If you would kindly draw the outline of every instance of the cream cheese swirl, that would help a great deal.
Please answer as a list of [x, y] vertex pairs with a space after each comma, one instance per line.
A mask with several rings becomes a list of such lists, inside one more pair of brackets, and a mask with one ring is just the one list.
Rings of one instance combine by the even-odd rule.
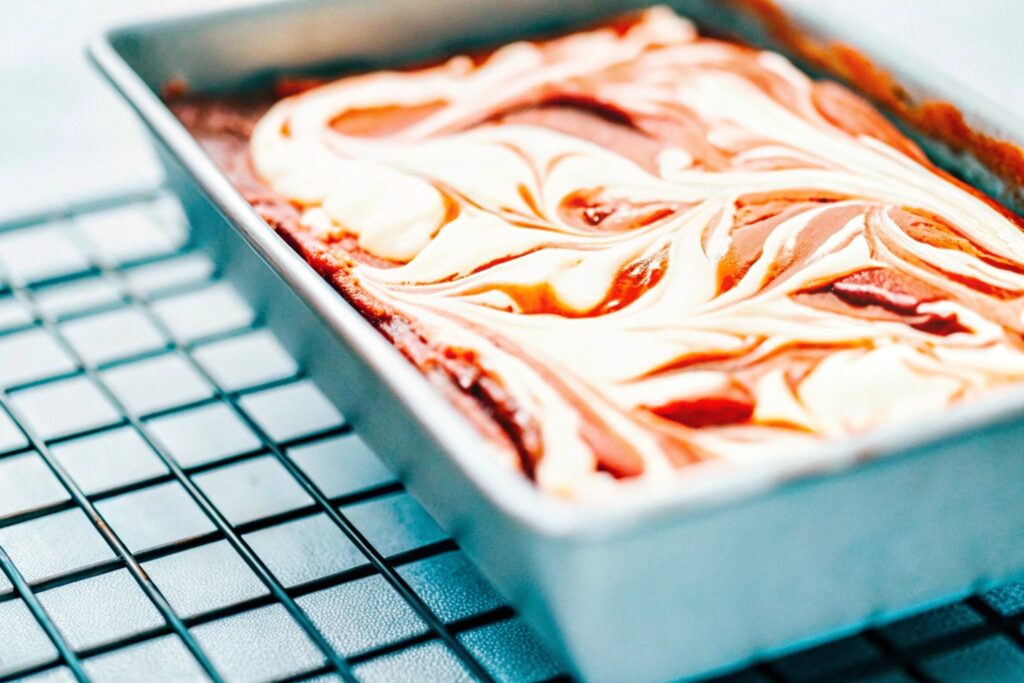
[[510, 44], [479, 60], [462, 55], [432, 68], [348, 77], [280, 101], [259, 121], [250, 143], [255, 170], [269, 187], [302, 208], [301, 228], [341, 253], [360, 288], [414, 322], [434, 344], [465, 351], [513, 400], [518, 423], [529, 433], [528, 468], [541, 488], [573, 499], [600, 496], [615, 479], [626, 477], [654, 487], [670, 486], [680, 468], [707, 461], [741, 464], [791, 456], [818, 443], [930, 412], [1024, 378], [1021, 295], [1024, 290], [1024, 233], [1002, 209], [931, 166], [917, 148], [865, 103], [835, 84], [815, 83], [779, 55], [699, 37], [690, 23], [658, 7], [619, 24], [544, 42]]

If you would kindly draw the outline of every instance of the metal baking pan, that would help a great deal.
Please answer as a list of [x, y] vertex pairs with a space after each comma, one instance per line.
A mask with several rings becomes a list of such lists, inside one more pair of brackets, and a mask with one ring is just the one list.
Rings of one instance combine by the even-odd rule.
[[[417, 2], [406, 0], [327, 2], [305, 0], [117, 28], [93, 41], [91, 57], [150, 128], [170, 179], [198, 227], [212, 211], [222, 213], [252, 250], [233, 234], [199, 235], [219, 247], [228, 274], [253, 298], [271, 299], [269, 322], [348, 417], [526, 619], [583, 678], [598, 681], [657, 681], [718, 671], [885, 621], [1024, 570], [1024, 460], [1018, 448], [1024, 437], [1024, 391], [1017, 390], [924, 419], [822, 446], [807, 461], [698, 478], [667, 496], [590, 507], [573, 505], [540, 494], [527, 481], [484, 458], [482, 437], [410, 364], [260, 219], [156, 95], [167, 81], [182, 76], [194, 90], [239, 90], [281, 73], [293, 75], [353, 64], [369, 67], [571, 27], [640, 5], [622, 0], [595, 5], [589, 2]], [[864, 53], [894, 66], [902, 98], [931, 97], [953, 101], [979, 132], [1024, 134], [1024, 126], [888, 52], [859, 44]], [[783, 32], [764, 23], [764, 3], [692, 0], [671, 3], [704, 30], [789, 52], [802, 41], [775, 41]], [[1018, 187], [1001, 179], [973, 155], [904, 126], [940, 163], [1011, 205]], [[812, 28], [794, 35], [842, 38], [842, 27], [810, 16]]]

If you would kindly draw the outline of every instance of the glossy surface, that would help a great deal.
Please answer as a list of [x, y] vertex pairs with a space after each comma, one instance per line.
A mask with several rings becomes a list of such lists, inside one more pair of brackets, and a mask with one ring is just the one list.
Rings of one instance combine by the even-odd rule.
[[[934, 413], [1024, 378], [1020, 297], [1024, 289], [1024, 235], [1009, 214], [931, 165], [921, 151], [870, 106], [838, 85], [812, 82], [780, 56], [698, 37], [692, 25], [663, 8], [613, 26], [543, 43], [514, 43], [481, 58], [455, 57], [439, 66], [411, 72], [379, 72], [326, 84], [277, 103], [252, 130], [251, 156], [258, 177], [299, 211], [275, 203], [236, 173], [237, 158], [225, 167], [258, 209], [281, 230], [320, 243], [325, 260], [377, 304], [358, 303], [423, 370], [443, 366], [453, 381], [491, 412], [518, 452], [520, 466], [546, 490], [571, 498], [602, 499], [613, 479], [629, 478], [632, 486], [670, 487], [678, 468], [744, 465], [800, 457], [823, 441]], [[202, 133], [231, 113], [184, 119]], [[417, 334], [438, 352], [432, 355], [410, 339]], [[402, 334], [393, 317], [407, 321], [413, 331]], [[216, 158], [223, 146], [202, 136]]]

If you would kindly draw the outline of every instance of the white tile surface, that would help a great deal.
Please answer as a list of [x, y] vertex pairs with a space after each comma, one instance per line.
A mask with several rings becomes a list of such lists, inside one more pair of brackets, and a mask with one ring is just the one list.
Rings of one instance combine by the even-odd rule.
[[227, 541], [218, 541], [149, 561], [142, 566], [159, 588], [179, 616], [186, 618], [225, 607], [266, 594], [269, 591]]
[[164, 323], [179, 342], [188, 343], [202, 338], [243, 328], [251, 324], [255, 317], [254, 311], [232, 286], [226, 283], [219, 283], [203, 289], [160, 300], [153, 304], [153, 311]]
[[0, 660], [0, 675], [9, 674], [24, 668], [42, 663], [57, 656], [57, 651], [28, 608], [21, 599], [0, 603], [0, 633], [5, 634], [4, 647], [4, 655]]
[[26, 445], [27, 441], [24, 435], [7, 413], [0, 409], [0, 453], [11, 451]]
[[67, 666], [59, 666], [20, 679], [20, 683], [76, 683], [76, 679]]
[[122, 404], [136, 415], [144, 415], [198, 401], [211, 396], [214, 390], [205, 379], [195, 371], [193, 367], [177, 354], [171, 353], [115, 367], [101, 372], [101, 378]]
[[41, 328], [36, 328], [25, 331], [0, 336], [0, 386], [11, 386], [71, 372], [75, 369], [75, 364], [69, 355], [61, 348], [50, 334]]
[[192, 354], [195, 359], [223, 390], [231, 392], [290, 377], [297, 373], [298, 365], [269, 330], [264, 329], [248, 334], [223, 340], [199, 347]]
[[100, 514], [128, 547], [134, 553], [213, 532], [216, 528], [178, 482], [169, 482], [100, 501], [96, 506]]
[[80, 236], [98, 262], [113, 266], [128, 262], [172, 252], [179, 246], [170, 237], [167, 230], [162, 227], [144, 204], [135, 204], [104, 211], [85, 214], [76, 218], [72, 227]]
[[121, 418], [119, 412], [88, 378], [80, 376], [16, 392], [12, 395], [11, 402], [17, 411], [24, 415], [29, 428], [47, 440], [118, 422]]
[[72, 509], [23, 522], [12, 526], [0, 528], [0, 543], [28, 582], [32, 583], [113, 559], [115, 555], [81, 510]]
[[21, 302], [9, 295], [0, 296], [0, 331], [11, 330], [28, 325], [32, 322], [32, 316], [28, 310]]
[[141, 297], [149, 297], [164, 291], [185, 285], [206, 281], [216, 271], [213, 263], [205, 254], [193, 253], [184, 256], [172, 258], [124, 270], [124, 275], [131, 290]]
[[[78, 650], [116, 640], [132, 634], [158, 627], [165, 621], [126, 569], [121, 569], [51, 589], [38, 594], [38, 598], [72, 648]], [[117, 604], [117, 609], [109, 609], [112, 604]]]
[[160, 476], [168, 470], [140, 435], [130, 425], [55, 444], [52, 448], [53, 454], [81, 489], [89, 495]]
[[81, 249], [69, 236], [66, 224], [55, 224], [22, 230], [18, 230], [0, 237], [0, 269], [10, 281], [20, 285], [87, 270], [90, 266], [90, 261]]
[[344, 421], [337, 409], [328, 400], [311, 380], [301, 381], [246, 395], [240, 399], [239, 404], [272, 440], [282, 442], [342, 425]]
[[33, 451], [25, 454], [0, 459], [0, 518], [11, 516], [52, 505], [67, 500], [70, 496], [39, 455]]
[[277, 460], [270, 456], [264, 456], [215, 469], [195, 476], [195, 482], [231, 524], [236, 525], [267, 517], [313, 504], [313, 499], [306, 493]]
[[271, 680], [287, 677], [323, 665], [324, 657], [301, 628], [288, 614], [282, 605], [274, 604], [234, 616], [195, 627], [192, 632], [219, 672], [229, 681]]
[[122, 298], [121, 291], [113, 281], [103, 277], [94, 277], [73, 281], [69, 283], [56, 285], [37, 290], [32, 294], [43, 315], [51, 319], [59, 319], [71, 313], [99, 308], [114, 304]]
[[224, 403], [218, 402], [156, 418], [148, 423], [149, 431], [181, 466], [186, 468], [208, 463], [227, 457], [256, 450], [262, 446], [261, 441], [243, 421]]
[[102, 683], [122, 683], [139, 680], [150, 681], [160, 680], [175, 681], [203, 681], [208, 680], [201, 667], [178, 637], [173, 635], [168, 635], [150, 640], [112, 652], [89, 658], [84, 664], [85, 672], [95, 681]]
[[161, 349], [169, 343], [152, 322], [138, 309], [129, 307], [76, 319], [60, 325], [60, 332], [87, 364], [93, 366]]

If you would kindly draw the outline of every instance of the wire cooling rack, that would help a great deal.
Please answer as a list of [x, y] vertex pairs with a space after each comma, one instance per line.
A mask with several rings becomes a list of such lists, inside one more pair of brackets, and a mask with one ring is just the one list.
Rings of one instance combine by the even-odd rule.
[[[217, 265], [190, 244], [188, 227], [176, 201], [160, 193], [88, 205], [41, 220], [0, 226], [0, 617], [0, 681], [183, 680], [538, 681], [565, 678], [560, 665], [516, 618], [453, 543], [403, 489], [261, 322], [261, 315], [219, 276]], [[1024, 681], [1024, 584], [1009, 585], [877, 630], [769, 662], [720, 681]]]

